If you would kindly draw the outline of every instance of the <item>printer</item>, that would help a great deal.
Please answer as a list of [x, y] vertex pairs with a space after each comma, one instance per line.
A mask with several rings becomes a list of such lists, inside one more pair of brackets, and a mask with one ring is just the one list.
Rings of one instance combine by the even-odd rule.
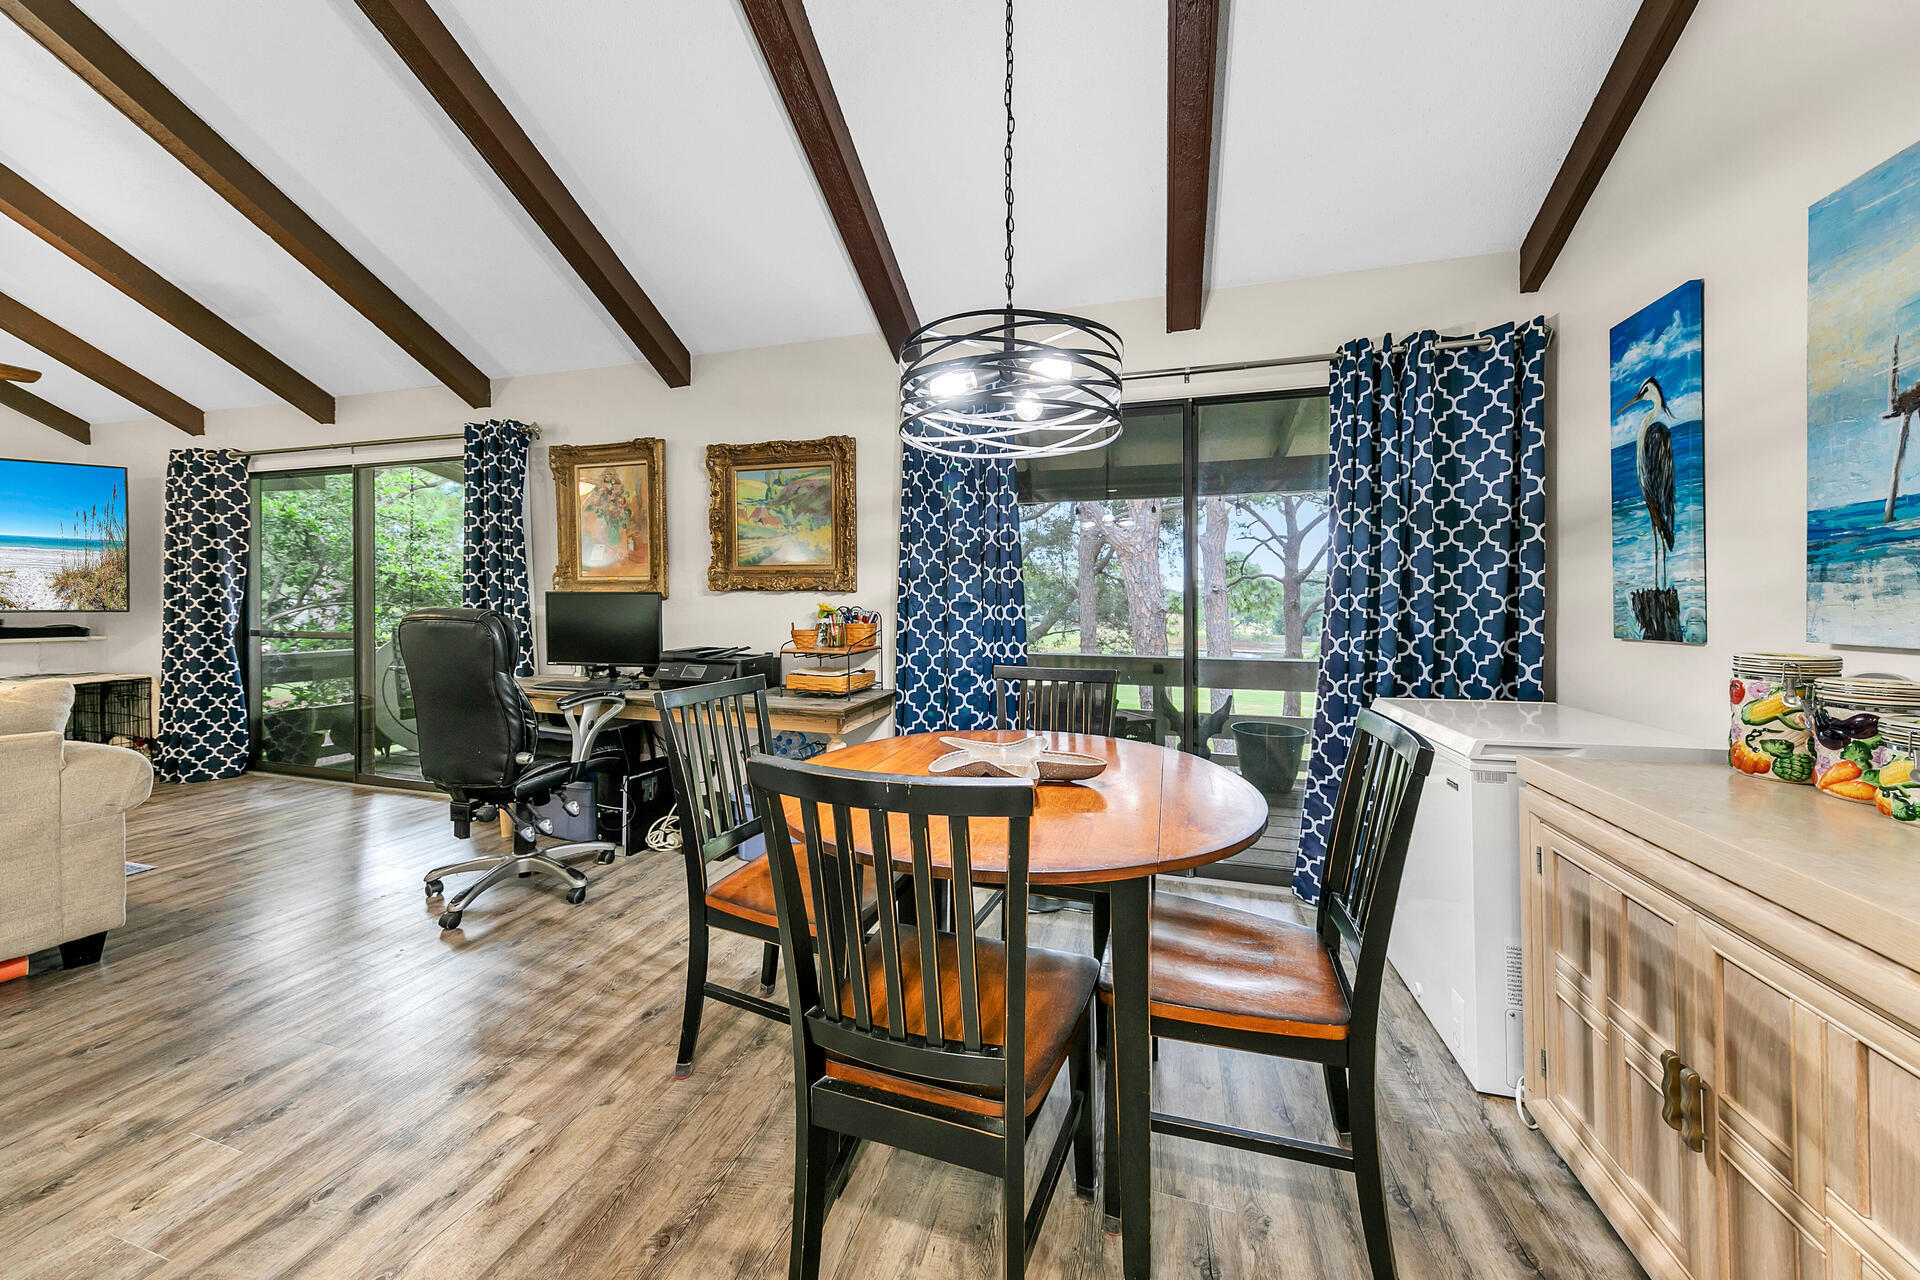
[[779, 657], [773, 652], [751, 652], [744, 646], [696, 646], [663, 651], [659, 664], [651, 672], [653, 682], [663, 687], [675, 687], [711, 683], [758, 674], [765, 677], [769, 690], [781, 688]]

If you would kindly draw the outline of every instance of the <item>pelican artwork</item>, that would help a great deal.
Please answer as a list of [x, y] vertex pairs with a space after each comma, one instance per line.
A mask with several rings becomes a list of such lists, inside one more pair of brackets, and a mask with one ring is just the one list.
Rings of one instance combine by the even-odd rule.
[[1635, 455], [1636, 471], [1641, 493], [1655, 533], [1655, 589], [1665, 588], [1667, 563], [1675, 543], [1676, 517], [1676, 490], [1671, 411], [1658, 379], [1649, 376], [1642, 384], [1637, 395], [1618, 410], [1616, 416], [1639, 404], [1649, 405], [1639, 426]]

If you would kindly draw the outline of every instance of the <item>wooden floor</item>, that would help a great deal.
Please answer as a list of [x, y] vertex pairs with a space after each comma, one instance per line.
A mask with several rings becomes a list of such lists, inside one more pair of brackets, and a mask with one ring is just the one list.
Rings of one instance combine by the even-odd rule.
[[[792, 1136], [787, 1029], [723, 1006], [711, 1006], [694, 1078], [672, 1082], [685, 924], [682, 870], [666, 856], [645, 854], [600, 872], [584, 905], [511, 884], [480, 900], [460, 933], [440, 934], [418, 888], [423, 869], [458, 853], [441, 804], [419, 798], [258, 775], [231, 782], [161, 789], [132, 819], [128, 856], [159, 867], [129, 881], [129, 919], [97, 967], [0, 984], [0, 1271], [8, 1280], [317, 1277], [369, 1280], [782, 1276], [786, 1264]], [[1383, 1053], [1392, 1222], [1405, 1280], [1641, 1275], [1575, 1182], [1507, 1103], [1474, 1096], [1397, 983]], [[1156, 1148], [1156, 1277], [1351, 1277], [1364, 1272], [1350, 1183], [1339, 1174], [1161, 1138]], [[988, 1276], [998, 1268], [997, 1190], [990, 1179], [876, 1147], [863, 1152], [827, 1227], [827, 1273], [844, 1278]], [[1318, 1072], [1168, 1043], [1156, 1074], [1159, 1106], [1329, 1138]], [[1029, 1273], [1037, 1277], [1117, 1277], [1118, 1244], [1068, 1186], [1061, 1188]], [[751, 983], [758, 948], [717, 935], [716, 974]], [[1053, 945], [1084, 944], [1085, 915], [1040, 918]], [[1040, 1125], [1050, 1134], [1062, 1102], [1056, 1095]]]

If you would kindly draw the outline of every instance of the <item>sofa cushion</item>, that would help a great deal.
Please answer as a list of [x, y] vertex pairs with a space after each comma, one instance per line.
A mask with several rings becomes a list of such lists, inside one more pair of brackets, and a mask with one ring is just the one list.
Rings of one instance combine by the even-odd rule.
[[153, 776], [150, 762], [138, 752], [105, 744], [71, 741], [65, 745], [65, 762], [61, 770], [61, 824], [69, 826], [127, 812], [149, 798]]
[[0, 685], [0, 736], [40, 732], [64, 732], [74, 700], [74, 686], [65, 680], [43, 679]]

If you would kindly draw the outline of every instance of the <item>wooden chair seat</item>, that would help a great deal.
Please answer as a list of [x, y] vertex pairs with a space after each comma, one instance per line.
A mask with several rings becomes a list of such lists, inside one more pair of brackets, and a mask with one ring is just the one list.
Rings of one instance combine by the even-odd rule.
[[[1099, 976], [1099, 965], [1090, 957], [1029, 947], [1027, 954], [1025, 1073], [1025, 1114], [1031, 1115], [1044, 1100], [1073, 1047]], [[884, 1072], [827, 1055], [825, 1072], [830, 1078], [981, 1116], [998, 1117], [1005, 1111], [999, 1089], [988, 1087], [976, 1090]], [[1004, 944], [980, 937], [975, 944], [981, 1039], [987, 1045], [1004, 1046], [1006, 1038], [1006, 954]], [[926, 1017], [917, 934], [903, 926], [899, 953], [904, 1025], [911, 1035], [925, 1036]], [[942, 933], [936, 937], [943, 1037], [957, 1044], [963, 1035], [955, 935]], [[873, 1023], [879, 1027], [888, 1021], [887, 986], [880, 940], [876, 937], [867, 943], [866, 964]], [[842, 999], [844, 1014], [854, 1016], [851, 988]]]
[[[756, 858], [714, 882], [706, 891], [706, 905], [710, 909], [778, 931], [778, 921], [769, 861], [765, 856]], [[809, 921], [814, 920], [811, 880], [805, 870], [807, 863], [804, 850], [796, 845], [795, 852], [802, 870], [802, 890], [806, 900]], [[861, 910], [864, 915], [875, 908], [874, 878], [870, 875], [864, 878], [861, 897]]]
[[[1335, 1040], [1347, 1037], [1351, 1010], [1325, 942], [1313, 926], [1273, 918], [1182, 895], [1163, 893], [1154, 896], [1149, 1010], [1154, 1019], [1296, 1037]], [[1111, 1003], [1111, 963], [1101, 970], [1101, 999]]]

